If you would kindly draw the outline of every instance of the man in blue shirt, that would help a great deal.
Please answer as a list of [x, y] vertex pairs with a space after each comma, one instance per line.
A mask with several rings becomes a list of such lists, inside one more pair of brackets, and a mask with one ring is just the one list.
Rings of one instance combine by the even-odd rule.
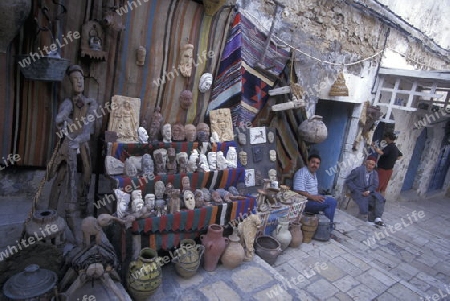
[[308, 157], [308, 165], [300, 169], [295, 173], [294, 177], [293, 190], [298, 193], [306, 197], [308, 200], [304, 211], [317, 214], [322, 210], [324, 214], [333, 224], [334, 220], [335, 210], [337, 202], [333, 197], [320, 195], [318, 192], [318, 183], [316, 173], [320, 165], [321, 159], [319, 155], [313, 154]]

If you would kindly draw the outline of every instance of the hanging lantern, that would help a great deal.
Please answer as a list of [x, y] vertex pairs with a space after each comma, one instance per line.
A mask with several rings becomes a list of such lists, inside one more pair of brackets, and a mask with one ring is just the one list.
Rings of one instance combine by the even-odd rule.
[[342, 70], [338, 75], [338, 76], [331, 88], [329, 94], [329, 96], [349, 96], [349, 91], [346, 85], [344, 77]]
[[313, 115], [310, 119], [303, 121], [298, 128], [300, 136], [305, 142], [315, 144], [323, 142], [327, 137], [327, 129], [326, 125], [322, 122], [323, 117], [319, 115]]

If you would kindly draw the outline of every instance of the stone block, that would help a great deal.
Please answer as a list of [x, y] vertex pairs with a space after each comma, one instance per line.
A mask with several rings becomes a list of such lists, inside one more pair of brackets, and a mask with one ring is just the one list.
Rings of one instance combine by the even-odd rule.
[[241, 299], [239, 295], [235, 292], [235, 290], [228, 286], [225, 282], [221, 281], [217, 281], [217, 282], [210, 284], [204, 286], [199, 289], [206, 297], [208, 300], [213, 301], [226, 301], [231, 300], [240, 301]]

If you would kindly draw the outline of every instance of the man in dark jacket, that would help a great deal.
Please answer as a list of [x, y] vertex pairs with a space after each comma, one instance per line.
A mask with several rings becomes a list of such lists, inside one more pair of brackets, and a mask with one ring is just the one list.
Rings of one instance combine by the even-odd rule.
[[379, 179], [379, 184], [376, 192], [380, 192], [384, 197], [388, 184], [393, 172], [393, 168], [397, 160], [401, 159], [403, 155], [397, 147], [395, 143], [396, 138], [395, 133], [389, 132], [384, 135], [385, 142], [387, 142], [387, 146], [381, 149], [372, 144], [377, 154], [381, 155], [378, 161], [377, 167], [377, 171]]
[[[364, 221], [368, 221], [368, 217], [369, 213], [369, 206], [373, 208], [373, 212], [375, 216], [375, 224], [379, 226], [383, 226], [385, 225], [381, 219], [384, 209], [385, 199], [380, 193], [376, 192], [379, 182], [378, 175], [375, 170], [376, 160], [375, 156], [369, 156], [364, 164], [352, 170], [345, 182], [351, 193], [352, 199], [358, 204], [360, 212], [360, 218]], [[371, 222], [373, 221], [372, 216], [369, 220]]]

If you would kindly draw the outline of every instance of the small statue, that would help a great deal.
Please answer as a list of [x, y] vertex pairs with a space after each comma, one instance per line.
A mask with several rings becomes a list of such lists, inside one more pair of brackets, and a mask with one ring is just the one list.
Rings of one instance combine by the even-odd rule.
[[197, 126], [197, 140], [200, 142], [209, 142], [210, 130], [209, 126], [205, 123], [199, 123]]
[[112, 156], [106, 156], [105, 161], [105, 165], [106, 173], [109, 175], [120, 175], [124, 173], [124, 169], [125, 167], [123, 162], [117, 159]]
[[180, 189], [171, 189], [169, 204], [170, 204], [170, 208], [169, 213], [172, 214], [173, 214], [180, 211]]
[[213, 80], [213, 77], [211, 73], [204, 73], [201, 77], [199, 83], [199, 90], [202, 94], [203, 93], [207, 92], [211, 88]]
[[216, 165], [218, 170], [224, 170], [228, 168], [228, 163], [222, 151], [217, 151], [219, 152], [216, 152]]
[[138, 138], [140, 143], [148, 143], [148, 139], [149, 137], [145, 128], [141, 126], [141, 127], [138, 128]]
[[270, 181], [275, 181], [279, 180], [277, 178], [277, 171], [274, 169], [270, 169], [268, 172], [268, 174]]
[[188, 171], [188, 154], [185, 152], [181, 152], [176, 155], [176, 159], [177, 163], [179, 166], [179, 173], [187, 173]]
[[200, 208], [204, 206], [205, 198], [204, 200], [204, 195], [202, 190], [197, 189], [195, 192], [195, 206], [196, 208]]
[[227, 153], [226, 158], [228, 166], [228, 168], [237, 168], [237, 154], [236, 147], [234, 147], [230, 146]]
[[167, 123], [165, 124], [164, 124], [162, 128], [162, 132], [163, 142], [166, 143], [171, 143], [172, 141], [172, 131], [171, 124]]
[[136, 50], [136, 64], [139, 66], [143, 66], [145, 62], [146, 53], [146, 49], [141, 44]]
[[173, 184], [170, 182], [169, 181], [165, 187], [165, 191], [164, 192], [166, 195], [170, 197], [170, 195], [171, 195], [174, 188]]
[[152, 142], [157, 142], [159, 137], [159, 135], [163, 122], [163, 118], [160, 112], [160, 108], [159, 107], [155, 107], [151, 120], [150, 128], [148, 132], [149, 136], [149, 140]]
[[145, 195], [145, 205], [147, 209], [148, 212], [155, 209], [155, 204], [156, 198], [155, 194], [149, 193]]
[[167, 150], [162, 148], [154, 151], [153, 156], [154, 154], [155, 164], [155, 170], [156, 174], [160, 175], [161, 174], [166, 174], [167, 172], [166, 166], [167, 158]]
[[185, 127], [180, 123], [177, 123], [172, 126], [172, 140], [175, 141], [184, 141], [186, 137], [185, 131]]
[[242, 166], [246, 166], [248, 162], [247, 161], [247, 153], [245, 151], [241, 151], [240, 150], [239, 155], [240, 162]]
[[195, 149], [193, 149], [189, 158], [187, 168], [189, 173], [190, 172], [195, 172], [197, 169], [197, 161], [199, 158], [199, 154], [197, 150]]
[[155, 195], [157, 199], [162, 199], [164, 198], [165, 186], [163, 181], [156, 181], [155, 184]]
[[185, 127], [185, 131], [186, 139], [188, 142], [192, 142], [196, 141], [197, 137], [197, 131], [196, 127], [192, 124], [186, 124]]
[[182, 189], [182, 191], [191, 190], [192, 190], [192, 188], [190, 182], [190, 178], [188, 176], [184, 176], [181, 181]]
[[201, 189], [203, 193], [204, 201], [208, 203], [212, 201], [211, 195], [210, 191], [206, 188], [202, 188], [204, 189]]
[[193, 192], [189, 190], [185, 190], [183, 195], [184, 197], [184, 204], [187, 209], [191, 210], [195, 209], [196, 205], [195, 197], [194, 196]]
[[219, 192], [215, 190], [214, 189], [211, 193], [211, 197], [213, 201], [216, 205], [222, 204], [223, 203], [223, 199], [221, 197]]
[[139, 214], [138, 215], [143, 213], [144, 206], [144, 202], [142, 198], [142, 194], [141, 190], [134, 190], [131, 195], [132, 201], [132, 205], [131, 203], [132, 209], [132, 213], [137, 214]]
[[130, 194], [126, 193], [119, 189], [114, 189], [114, 193], [116, 197], [117, 201], [117, 208], [116, 213], [117, 211], [117, 217], [122, 219], [123, 218], [127, 215], [128, 211], [128, 206], [130, 202]]
[[260, 218], [258, 214], [252, 214], [246, 218], [240, 223], [238, 225], [238, 232], [241, 239], [241, 243], [245, 250], [245, 256], [244, 261], [252, 261], [254, 254], [254, 242], [259, 229], [261, 228], [262, 223]]
[[209, 169], [212, 170], [216, 170], [217, 168], [217, 153], [215, 152], [208, 152], [208, 157]]
[[153, 177], [154, 175], [154, 163], [152, 158], [150, 154], [144, 154], [142, 158], [142, 164], [143, 176], [148, 177]]
[[246, 138], [246, 134], [247, 133], [243, 132], [238, 131], [238, 141], [240, 145], [245, 146], [247, 142]]
[[170, 174], [174, 174], [177, 172], [177, 168], [176, 157], [175, 148], [168, 148], [167, 150], [167, 154], [168, 160], [166, 165], [167, 173]]
[[125, 174], [129, 177], [136, 177], [138, 173], [137, 167], [136, 167], [131, 158], [127, 158], [125, 162]]

